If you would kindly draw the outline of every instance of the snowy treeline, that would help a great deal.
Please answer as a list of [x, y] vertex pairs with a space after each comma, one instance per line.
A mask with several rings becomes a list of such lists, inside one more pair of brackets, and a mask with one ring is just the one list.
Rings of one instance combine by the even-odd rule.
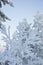
[[[7, 64], [9, 63], [9, 65], [43, 65], [43, 15], [39, 13], [38, 12], [34, 18], [34, 24], [32, 25], [33, 24], [28, 24], [27, 20], [25, 18], [25, 21], [24, 19], [22, 23], [21, 21], [17, 27], [17, 29], [12, 36], [12, 38], [10, 38], [10, 27], [9, 25], [8, 30], [5, 29], [7, 28], [3, 25], [1, 30], [0, 30], [3, 35], [2, 39], [5, 43], [6, 41], [6, 48], [4, 52], [2, 53], [0, 53], [0, 62], [2, 62], [6, 65]], [[6, 60], [8, 62], [5, 64]]]

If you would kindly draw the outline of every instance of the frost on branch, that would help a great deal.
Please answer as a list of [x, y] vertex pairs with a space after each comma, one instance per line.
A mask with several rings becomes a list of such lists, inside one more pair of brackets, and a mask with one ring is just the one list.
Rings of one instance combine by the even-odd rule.
[[[11, 62], [12, 63], [12, 65], [43, 65], [43, 18], [42, 15], [40, 13], [37, 13], [37, 15], [35, 16], [34, 23], [32, 27], [30, 24], [28, 24], [27, 20], [25, 19], [25, 20], [23, 20], [24, 21], [19, 23], [19, 25], [17, 26], [17, 30], [14, 32], [14, 34], [12, 35], [12, 39], [10, 38], [10, 26], [9, 26], [7, 31], [5, 26], [2, 26], [2, 30], [1, 31], [2, 34], [3, 34], [3, 39], [2, 40], [4, 40], [6, 42], [7, 46], [6, 46], [6, 51], [4, 52], [4, 55], [3, 55], [5, 59], [5, 60], [9, 60], [10, 62], [9, 63]], [[9, 46], [10, 45], [10, 46]], [[4, 56], [5, 55], [5, 56]]]

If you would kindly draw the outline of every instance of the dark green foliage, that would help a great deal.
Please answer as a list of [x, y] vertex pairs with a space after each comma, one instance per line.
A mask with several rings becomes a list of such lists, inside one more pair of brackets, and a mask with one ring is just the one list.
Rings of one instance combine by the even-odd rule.
[[9, 62], [11, 62], [7, 60], [6, 62], [5, 60], [5, 65], [9, 65]]
[[8, 4], [13, 7], [13, 3], [11, 2], [9, 1], [11, 0], [1, 0], [0, 3], [0, 8], [2, 8], [2, 2], [4, 6], [5, 5]]
[[1, 11], [2, 5], [4, 5], [8, 4], [12, 7], [13, 7], [13, 3], [9, 0], [0, 0], [0, 30], [3, 24], [2, 23], [2, 22], [6, 22], [6, 20], [11, 20]]
[[1, 63], [0, 61], [0, 65], [3, 65]]
[[0, 13], [0, 17], [3, 23], [3, 20], [5, 23], [6, 20], [10, 20], [1, 10]]

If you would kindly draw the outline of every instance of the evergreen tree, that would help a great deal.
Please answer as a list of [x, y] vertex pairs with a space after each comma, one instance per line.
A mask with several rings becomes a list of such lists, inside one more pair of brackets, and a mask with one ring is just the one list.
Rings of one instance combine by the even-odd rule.
[[2, 2], [3, 4], [4, 5], [8, 4], [13, 7], [13, 2], [12, 4], [11, 0], [0, 0], [0, 9], [2, 6]]
[[[22, 23], [21, 21], [17, 27], [17, 29], [14, 33], [11, 40], [10, 35], [10, 26], [8, 27], [8, 31], [7, 33], [6, 28], [7, 27], [3, 26], [3, 32], [1, 29], [1, 33], [3, 33], [3, 38], [2, 36], [3, 39], [1, 40], [4, 40], [7, 44], [5, 52], [4, 51], [3, 56], [1, 53], [0, 58], [0, 60], [2, 56], [2, 61], [4, 58], [4, 61], [9, 60], [12, 64], [13, 65], [43, 65], [43, 15], [39, 13], [37, 13], [37, 15], [35, 17], [33, 26], [32, 26], [29, 24], [28, 23], [26, 19], [24, 19]], [[10, 48], [9, 46], [10, 44]]]
[[1, 30], [2, 22], [5, 22], [7, 20], [11, 20], [1, 11], [2, 5], [3, 4], [4, 5], [8, 4], [13, 7], [13, 3], [9, 0], [0, 0], [0, 28]]
[[[32, 36], [33, 36], [33, 40], [31, 42], [33, 41], [32, 45], [31, 43], [30, 46], [32, 53], [35, 53], [33, 54], [37, 57], [34, 59], [38, 59], [34, 62], [37, 62], [33, 64], [36, 65], [43, 65], [42, 61], [43, 63], [43, 15], [38, 12], [37, 13], [35, 17], [34, 22], [32, 29], [35, 29], [33, 30], [34, 32]], [[40, 63], [40, 61], [41, 61], [41, 62]]]
[[[6, 49], [3, 56], [2, 61], [5, 57], [5, 60], [10, 60], [11, 61], [13, 65], [16, 64], [14, 65], [18, 64], [17, 65], [19, 64], [26, 65], [28, 64], [28, 53], [29, 55], [27, 44], [28, 44], [27, 41], [28, 37], [29, 39], [29, 34], [30, 30], [29, 32], [30, 28], [30, 25], [27, 23], [26, 18], [22, 23], [21, 21], [17, 27], [17, 31], [13, 34], [13, 36], [11, 40], [9, 34], [10, 36], [9, 32], [10, 33], [9, 29], [10, 27], [8, 29], [8, 33], [6, 33], [6, 29], [7, 28], [3, 27], [3, 31], [0, 32], [4, 34], [2, 35], [4, 35], [2, 40], [4, 40], [4, 42], [8, 43], [7, 44]], [[9, 48], [8, 44], [9, 46], [10, 44], [10, 50]]]
[[19, 64], [22, 65], [20, 64], [24, 65], [28, 65], [28, 62], [29, 58], [28, 60], [29, 55], [27, 54], [29, 54], [29, 50], [27, 44], [28, 46], [28, 42], [30, 30], [30, 23], [29, 25], [26, 19], [24, 19], [22, 23], [21, 21], [17, 27], [18, 35], [18, 36], [16, 40], [18, 41], [16, 41], [17, 47], [16, 46], [17, 50], [15, 57], [16, 56], [18, 62], [16, 62], [17, 65]]

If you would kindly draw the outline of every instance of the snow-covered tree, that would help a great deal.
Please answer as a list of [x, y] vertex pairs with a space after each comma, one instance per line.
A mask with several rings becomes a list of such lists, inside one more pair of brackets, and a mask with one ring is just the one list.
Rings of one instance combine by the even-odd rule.
[[2, 5], [3, 4], [4, 5], [8, 4], [13, 7], [13, 4], [11, 0], [0, 0], [0, 28], [1, 30], [1, 26], [4, 24], [2, 23], [7, 21], [5, 20], [11, 20], [5, 15], [6, 14], [1, 11]]
[[[6, 49], [2, 57], [4, 57], [2, 59], [6, 58], [5, 59], [5, 60], [3, 61], [8, 60], [14, 64], [12, 65], [16, 65], [21, 64], [19, 65], [23, 64], [22, 65], [26, 64], [27, 65], [28, 63], [28, 57], [27, 57], [29, 52], [28, 51], [27, 43], [28, 45], [27, 40], [29, 38], [30, 26], [31, 25], [27, 23], [26, 18], [25, 21], [24, 19], [22, 23], [21, 21], [17, 27], [17, 30], [13, 35], [12, 39], [10, 39], [10, 30], [9, 32], [10, 28], [11, 27], [8, 27], [8, 31], [6, 31], [6, 27], [4, 25], [2, 29], [4, 30], [1, 30], [1, 32], [3, 35], [2, 39], [3, 38], [2, 40], [5, 42], [6, 42], [7, 46], [6, 44]], [[10, 44], [10, 48], [9, 50], [9, 46]], [[7, 32], [8, 32], [8, 33], [7, 34]]]
[[17, 63], [16, 61], [16, 64], [19, 65], [17, 64], [22, 65], [28, 65], [30, 60], [28, 60], [32, 58], [31, 57], [29, 53], [28, 42], [30, 31], [30, 23], [29, 25], [26, 19], [24, 19], [22, 23], [21, 21], [17, 27], [18, 37], [16, 38], [16, 42], [17, 46], [16, 44], [17, 48], [16, 46], [17, 51], [15, 55]]
[[13, 2], [12, 4], [11, 0], [0, 0], [0, 7], [2, 7], [2, 2], [3, 4], [3, 5], [10, 4], [8, 5], [13, 6]]
[[[30, 44], [30, 47], [32, 52], [32, 54], [33, 52], [36, 57], [37, 58], [34, 58], [38, 60], [34, 62], [34, 65], [43, 65], [43, 15], [38, 12], [37, 13], [35, 17], [34, 22], [32, 29], [33, 29], [33, 33], [31, 34], [33, 34], [31, 39], [32, 40], [30, 41], [34, 43]], [[40, 63], [40, 61], [41, 61], [41, 62]]]
[[32, 27], [30, 23], [29, 25], [26, 19], [23, 20], [23, 22], [20, 22], [17, 27], [17, 29], [12, 36], [12, 38], [10, 38], [10, 26], [9, 26], [7, 31], [6, 32], [6, 27], [4, 26], [2, 26], [2, 28], [1, 32], [3, 35], [2, 39], [5, 43], [6, 41], [6, 49], [4, 53], [2, 54], [1, 55], [0, 60], [2, 56], [2, 60], [5, 59], [4, 61], [6, 63], [5, 61], [9, 61], [9, 64], [16, 65], [43, 65], [43, 15], [39, 13], [37, 13], [37, 15], [35, 17], [33, 26]]

